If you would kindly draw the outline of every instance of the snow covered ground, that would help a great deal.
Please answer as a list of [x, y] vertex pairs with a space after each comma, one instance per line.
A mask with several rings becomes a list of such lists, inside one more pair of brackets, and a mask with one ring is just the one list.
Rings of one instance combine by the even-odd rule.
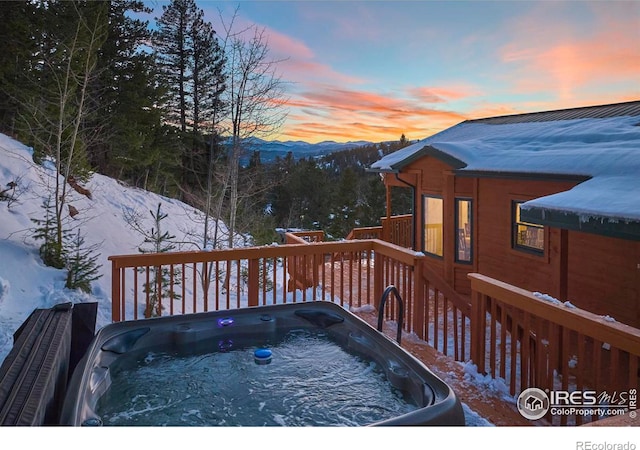
[[[35, 308], [47, 308], [62, 302], [98, 302], [97, 328], [110, 323], [111, 306], [110, 299], [111, 268], [107, 256], [119, 254], [136, 254], [144, 238], [132, 229], [127, 217], [136, 216], [149, 227], [153, 226], [150, 211], [154, 211], [160, 203], [167, 218], [163, 223], [168, 231], [183, 243], [182, 250], [194, 250], [199, 248], [197, 236], [202, 234], [202, 213], [178, 201], [124, 185], [115, 180], [95, 173], [85, 186], [91, 193], [91, 199], [72, 191], [69, 203], [74, 205], [80, 213], [70, 223], [79, 227], [87, 245], [95, 245], [98, 249], [101, 278], [93, 282], [91, 294], [65, 289], [65, 271], [47, 267], [41, 262], [38, 250], [40, 244], [33, 239], [34, 219], [41, 219], [43, 215], [42, 203], [54, 177], [54, 169], [46, 164], [42, 166], [33, 163], [31, 149], [0, 133], [0, 192], [9, 182], [17, 183], [12, 201], [0, 201], [0, 361], [4, 360], [13, 345], [13, 334]], [[391, 445], [420, 445], [433, 446], [435, 437], [447, 440], [442, 446], [462, 448], [478, 444], [477, 439], [496, 441], [488, 445], [494, 449], [508, 442], [494, 434], [472, 432], [468, 445], [464, 443], [466, 432], [459, 430], [440, 433], [436, 430], [406, 430], [399, 434], [368, 430], [349, 431], [333, 430], [329, 433], [307, 430], [288, 430], [285, 436], [273, 430], [242, 434], [229, 430], [190, 430], [188, 434], [191, 443], [206, 438], [208, 445], [229, 439], [244, 445], [276, 446], [280, 449], [288, 447], [326, 448], [342, 438], [368, 440], [377, 447], [388, 439]], [[183, 445], [183, 433], [167, 435], [165, 431], [144, 432], [145, 446], [153, 442], [161, 448]], [[484, 418], [479, 416], [465, 405], [465, 411], [470, 425], [475, 429], [496, 429]], [[18, 435], [24, 445], [30, 439], [41, 439], [43, 433], [59, 432], [48, 429]], [[100, 440], [92, 433], [91, 446], [116, 445], [114, 439]], [[527, 439], [522, 439], [520, 431], [516, 437], [519, 448], [538, 448], [540, 444], [529, 447]], [[553, 448], [576, 448], [575, 437], [567, 440], [565, 435], [564, 440], [573, 444]], [[140, 438], [139, 431], [123, 430], [126, 436]], [[486, 385], [488, 380], [478, 377], [478, 383]], [[541, 438], [539, 427], [530, 427], [537, 430], [537, 438]], [[478, 374], [468, 373], [472, 378]]]
[[161, 222], [181, 245], [180, 250], [197, 250], [201, 241], [202, 213], [181, 202], [124, 185], [113, 179], [95, 173], [85, 187], [92, 193], [90, 199], [70, 189], [68, 204], [73, 205], [80, 213], [73, 219], [68, 218], [70, 226], [78, 227], [85, 240], [85, 246], [96, 246], [101, 277], [92, 283], [92, 294], [64, 289], [66, 271], [44, 266], [40, 259], [38, 249], [41, 243], [32, 239], [35, 225], [31, 220], [44, 218], [43, 201], [53, 182], [54, 171], [50, 165], [39, 166], [32, 163], [32, 150], [4, 135], [0, 135], [0, 191], [10, 182], [17, 183], [13, 201], [0, 201], [0, 314], [0, 360], [4, 359], [11, 346], [13, 332], [35, 308], [46, 308], [61, 302], [98, 302], [98, 327], [110, 322], [111, 266], [107, 256], [121, 254], [136, 254], [145, 237], [131, 228], [131, 217], [136, 217], [146, 230], [154, 226], [150, 211], [155, 211], [159, 204], [168, 217]]

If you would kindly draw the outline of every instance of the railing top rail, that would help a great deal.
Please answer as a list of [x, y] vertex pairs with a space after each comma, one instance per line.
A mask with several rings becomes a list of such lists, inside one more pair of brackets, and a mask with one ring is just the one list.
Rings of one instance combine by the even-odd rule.
[[625, 324], [608, 320], [604, 317], [578, 308], [570, 307], [538, 298], [529, 291], [522, 289], [477, 273], [469, 274], [472, 290], [492, 297], [548, 321], [609, 344], [621, 350], [640, 356], [640, 330]]
[[302, 244], [306, 244], [310, 243], [306, 240], [300, 235], [294, 232], [286, 232], [285, 234], [285, 238], [288, 243], [293, 243], [290, 241], [296, 242]]
[[311, 237], [319, 237], [323, 239], [324, 239], [324, 231], [320, 230], [310, 230], [306, 231], [289, 231], [284, 234], [288, 236], [302, 237], [306, 236]]
[[404, 214], [402, 215], [396, 215], [388, 217], [384, 216], [380, 219], [383, 220], [405, 220], [409, 218], [411, 218], [414, 216], [411, 214]]
[[380, 226], [369, 226], [367, 227], [361, 227], [353, 228], [352, 232], [353, 231], [357, 232], [361, 232], [378, 231], [382, 229], [382, 227]]
[[370, 240], [361, 240], [365, 242], [370, 241], [373, 245], [373, 250], [386, 256], [392, 257], [401, 262], [408, 265], [413, 265], [417, 260], [426, 258], [424, 253], [417, 251], [398, 245], [378, 239], [372, 239]]
[[271, 258], [275, 257], [292, 256], [346, 252], [354, 252], [371, 250], [396, 259], [405, 264], [413, 264], [416, 258], [425, 256], [399, 246], [375, 239], [325, 242], [307, 242], [274, 246], [246, 247], [205, 251], [190, 251], [140, 254], [118, 255], [109, 256], [108, 260], [112, 261], [114, 268], [167, 265], [172, 264], [183, 264], [247, 259]]

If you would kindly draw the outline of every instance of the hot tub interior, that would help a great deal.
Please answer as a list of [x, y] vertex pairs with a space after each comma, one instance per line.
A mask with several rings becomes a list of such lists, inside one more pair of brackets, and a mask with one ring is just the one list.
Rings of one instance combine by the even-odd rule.
[[464, 425], [464, 417], [460, 403], [451, 389], [425, 366], [397, 344], [345, 309], [328, 301], [311, 303], [279, 305], [116, 323], [101, 329], [75, 371], [67, 392], [62, 413], [62, 423], [70, 425], [219, 426], [338, 426], [387, 425]]

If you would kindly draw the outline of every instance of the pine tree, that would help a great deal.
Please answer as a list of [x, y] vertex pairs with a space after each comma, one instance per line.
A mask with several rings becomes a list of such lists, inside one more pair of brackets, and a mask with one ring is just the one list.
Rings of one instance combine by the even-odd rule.
[[157, 21], [157, 31], [152, 35], [160, 72], [160, 81], [166, 88], [167, 122], [178, 127], [182, 133], [183, 141], [180, 150], [182, 167], [180, 181], [183, 189], [187, 191], [195, 187], [202, 192], [206, 183], [208, 163], [212, 147], [208, 149], [203, 136], [203, 130], [209, 125], [209, 133], [215, 136], [218, 132], [218, 123], [222, 108], [221, 94], [225, 89], [223, 51], [219, 44], [212, 26], [204, 20], [204, 12], [196, 6], [195, 0], [172, 0], [170, 4], [163, 6], [163, 14]]
[[[154, 147], [156, 134], [162, 123], [162, 110], [157, 106], [163, 93], [157, 82], [157, 69], [153, 55], [146, 49], [151, 35], [147, 21], [136, 19], [132, 13], [151, 12], [140, 0], [110, 0], [109, 4], [107, 38], [101, 47], [97, 67], [98, 75], [90, 86], [97, 113], [89, 125], [100, 138], [90, 148], [90, 161], [101, 173], [123, 179], [139, 186], [136, 179], [139, 174], [145, 174], [143, 180], [153, 176], [155, 171], [162, 171], [171, 158], [164, 159]], [[162, 176], [171, 173], [176, 167], [170, 167]]]
[[[173, 269], [163, 266], [150, 267], [150, 281], [144, 284], [143, 292], [148, 295], [148, 302], [144, 314], [146, 318], [162, 316], [162, 300], [167, 299], [170, 301], [181, 298], [180, 294], [174, 291], [175, 286], [179, 284], [180, 273], [179, 269]], [[167, 231], [162, 232], [162, 221], [168, 217], [168, 214], [162, 212], [160, 203], [155, 211], [149, 211], [152, 217], [155, 225], [150, 231], [143, 230], [138, 224], [130, 224], [144, 235], [143, 246], [139, 247], [140, 253], [160, 253], [172, 251], [176, 248], [176, 244], [172, 240], [176, 238]], [[150, 244], [145, 247], [144, 244]]]
[[[198, 187], [204, 186], [204, 179], [209, 180], [209, 173], [213, 170], [212, 161], [216, 147], [215, 143], [219, 141], [219, 129], [224, 107], [221, 96], [226, 88], [225, 77], [223, 72], [225, 59], [214, 30], [210, 23], [204, 21], [204, 12], [199, 10], [195, 19], [189, 29], [193, 51], [193, 56], [190, 62], [193, 77], [191, 90], [193, 99], [193, 107], [191, 112], [192, 124], [192, 141], [191, 152], [185, 158], [187, 173], [184, 180]], [[209, 145], [206, 145], [203, 132], [207, 129], [210, 136]], [[212, 195], [207, 188], [207, 195]]]
[[0, 26], [0, 41], [3, 45], [3, 50], [0, 54], [0, 130], [13, 135], [16, 131], [16, 120], [20, 110], [19, 99], [23, 91], [30, 88], [27, 82], [29, 74], [35, 64], [38, 51], [38, 34], [42, 29], [41, 15], [36, 14], [37, 7], [34, 2], [20, 1], [4, 1], [2, 5], [2, 26]]
[[[36, 226], [33, 233], [33, 238], [37, 241], [43, 241], [39, 249], [40, 256], [44, 264], [48, 266], [60, 269], [64, 268], [66, 263], [66, 258], [64, 245], [64, 241], [59, 241], [57, 238], [58, 229], [54, 207], [50, 196], [43, 200], [42, 207], [45, 215], [43, 219], [36, 219], [32, 218], [31, 220]], [[63, 234], [66, 238], [67, 231]]]
[[91, 282], [100, 278], [103, 274], [99, 274], [100, 265], [96, 262], [100, 254], [95, 254], [96, 246], [86, 247], [84, 238], [78, 230], [74, 236], [69, 240], [66, 246], [66, 267], [68, 271], [65, 286], [70, 289], [79, 289], [87, 293], [91, 293]]
[[18, 137], [25, 142], [33, 143], [35, 160], [49, 159], [55, 167], [50, 186], [50, 198], [46, 207], [44, 220], [35, 222], [43, 232], [42, 237], [45, 241], [43, 252], [45, 263], [58, 267], [64, 267], [63, 249], [66, 230], [63, 223], [68, 206], [70, 186], [69, 182], [73, 177], [80, 182], [89, 175], [91, 169], [88, 163], [87, 151], [95, 134], [86, 128], [87, 122], [94, 112], [89, 94], [90, 85], [96, 74], [96, 63], [100, 47], [106, 38], [107, 2], [55, 1], [38, 4], [37, 12], [43, 16], [43, 28], [35, 32], [40, 55], [28, 76], [29, 89], [24, 90], [20, 99], [18, 128], [22, 134]]
[[163, 5], [163, 12], [160, 18], [156, 20], [157, 30], [153, 35], [153, 44], [157, 54], [161, 73], [168, 90], [167, 103], [169, 113], [168, 120], [178, 126], [183, 133], [187, 132], [188, 118], [188, 112], [191, 107], [192, 98], [189, 94], [189, 85], [192, 80], [192, 73], [190, 69], [190, 63], [193, 53], [193, 49], [190, 41], [189, 28], [197, 16], [197, 7], [194, 0], [172, 0], [169, 5]]

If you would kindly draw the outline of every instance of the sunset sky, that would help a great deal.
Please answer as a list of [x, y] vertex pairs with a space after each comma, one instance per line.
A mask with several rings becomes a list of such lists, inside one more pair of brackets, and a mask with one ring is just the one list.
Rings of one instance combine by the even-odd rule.
[[[640, 1], [603, 0], [599, 1], [382, 1], [228, 1], [196, 0], [220, 35], [220, 16], [230, 19], [239, 7], [235, 25], [254, 24], [267, 32], [270, 59], [279, 61], [277, 68], [282, 80], [287, 82], [288, 114], [280, 133], [270, 139], [316, 142], [326, 140], [342, 142], [357, 140], [379, 142], [399, 139], [402, 134], [411, 140], [424, 138], [464, 120], [499, 115], [636, 100], [640, 100]], [[146, 1], [149, 6], [155, 7], [154, 16], [160, 17], [164, 1]]]

